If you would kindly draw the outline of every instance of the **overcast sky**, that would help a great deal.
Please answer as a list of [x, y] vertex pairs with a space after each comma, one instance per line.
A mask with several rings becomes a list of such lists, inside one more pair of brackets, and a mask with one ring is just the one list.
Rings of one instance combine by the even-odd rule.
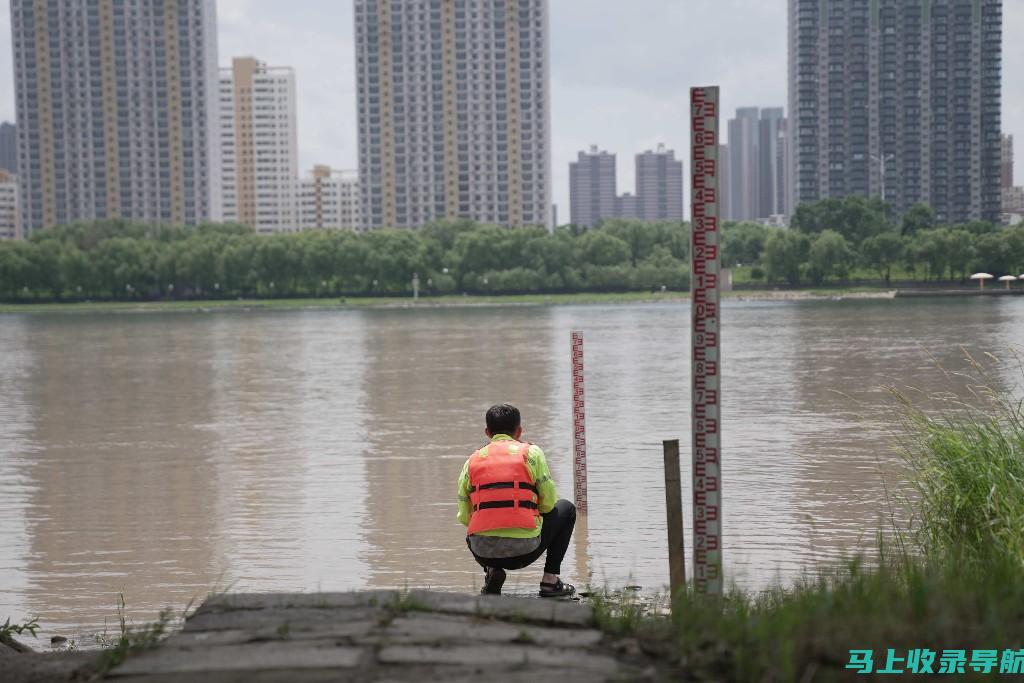
[[[617, 154], [619, 192], [634, 190], [633, 154], [663, 142], [687, 158], [687, 92], [690, 85], [721, 85], [724, 110], [729, 116], [739, 106], [782, 106], [786, 105], [786, 0], [550, 0], [554, 199], [559, 208], [559, 223], [568, 222], [568, 163], [592, 143]], [[220, 64], [227, 67], [232, 56], [253, 55], [273, 65], [294, 67], [297, 73], [300, 163], [304, 172], [316, 163], [356, 169], [357, 155], [353, 15], [351, 0], [218, 0]], [[1024, 35], [1024, 0], [1004, 0], [1003, 131], [1017, 136], [1017, 157], [1024, 157], [1024, 45], [1010, 37]], [[9, 0], [0, 0], [0, 120], [14, 120]], [[1018, 177], [1024, 176], [1024, 163], [1018, 163]]]

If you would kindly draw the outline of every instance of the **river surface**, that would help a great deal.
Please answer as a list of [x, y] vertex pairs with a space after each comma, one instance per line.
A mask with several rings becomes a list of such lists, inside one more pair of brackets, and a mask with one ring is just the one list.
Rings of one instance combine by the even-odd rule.
[[[579, 585], [660, 589], [668, 580], [662, 439], [679, 438], [683, 443], [684, 501], [689, 501], [689, 307], [680, 303], [590, 306], [140, 314], [32, 314], [0, 316], [0, 618], [37, 615], [45, 630], [83, 639], [116, 624], [117, 594], [123, 592], [129, 615], [138, 623], [215, 590], [296, 591], [410, 587], [476, 592], [482, 580], [455, 519], [456, 478], [468, 454], [483, 443], [483, 413], [492, 402], [512, 402], [524, 412], [525, 438], [544, 447], [562, 497], [572, 498], [570, 330], [584, 331], [590, 514], [578, 526], [562, 574]], [[891, 382], [932, 392], [955, 388], [935, 363], [952, 370], [963, 368], [961, 345], [1001, 355], [1024, 338], [1024, 300], [935, 299], [809, 302], [728, 302], [724, 309], [724, 545], [727, 577], [750, 590], [790, 580], [822, 563], [871, 549], [888, 516], [886, 488], [901, 477], [889, 427], [894, 406], [879, 386]], [[510, 575], [508, 590], [532, 592], [541, 570], [532, 568]], [[996, 386], [1016, 386], [1020, 372], [1015, 361], [990, 375]], [[687, 547], [692, 544], [687, 506]]]

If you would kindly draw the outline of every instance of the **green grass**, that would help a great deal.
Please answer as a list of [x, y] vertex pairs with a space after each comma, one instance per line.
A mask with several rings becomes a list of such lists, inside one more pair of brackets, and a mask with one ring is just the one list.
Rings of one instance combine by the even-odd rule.
[[[627, 599], [595, 601], [597, 623], [608, 632], [637, 636], [641, 648], [658, 659], [671, 676], [699, 680], [815, 681], [848, 680], [854, 675], [845, 668], [852, 648], [874, 650], [876, 667], [891, 647], [898, 657], [915, 648], [1001, 651], [1024, 648], [1024, 411], [1013, 394], [990, 389], [989, 373], [1008, 364], [1024, 368], [1015, 352], [1002, 359], [987, 354], [984, 364], [967, 355], [964, 372], [944, 372], [950, 383], [960, 384], [957, 392], [928, 396], [889, 388], [898, 405], [897, 441], [909, 478], [893, 495], [892, 505], [909, 507], [910, 523], [879, 534], [878, 555], [820, 569], [792, 585], [755, 593], [733, 589], [720, 600], [686, 591], [674, 598], [672, 619], [651, 617]], [[987, 679], [996, 674], [973, 673], [968, 665], [962, 678]]]
[[1005, 360], [989, 354], [977, 360], [964, 351], [969, 366], [968, 371], [948, 376], [964, 378], [969, 402], [953, 394], [930, 397], [940, 407], [936, 412], [919, 407], [903, 392], [889, 388], [903, 409], [902, 452], [911, 474], [915, 515], [911, 532], [916, 547], [929, 557], [965, 565], [984, 565], [1004, 555], [1008, 561], [1024, 567], [1024, 407], [1020, 399], [992, 388], [988, 376], [1008, 364], [1024, 369], [1022, 358], [1012, 349]]

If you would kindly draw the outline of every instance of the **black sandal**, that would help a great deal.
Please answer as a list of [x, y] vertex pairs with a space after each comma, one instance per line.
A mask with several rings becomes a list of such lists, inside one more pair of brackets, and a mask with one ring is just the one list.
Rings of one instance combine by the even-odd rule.
[[560, 597], [575, 595], [575, 587], [570, 584], [564, 584], [560, 578], [554, 583], [541, 582], [539, 594], [541, 598]]
[[481, 590], [481, 594], [500, 595], [502, 586], [506, 578], [506, 573], [504, 569], [493, 567], [489, 567], [485, 569], [485, 579], [484, 584]]

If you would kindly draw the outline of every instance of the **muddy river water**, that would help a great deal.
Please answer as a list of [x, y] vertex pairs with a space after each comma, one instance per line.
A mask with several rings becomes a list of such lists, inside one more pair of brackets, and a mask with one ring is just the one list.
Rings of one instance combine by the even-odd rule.
[[[283, 591], [410, 587], [476, 592], [481, 579], [455, 519], [455, 481], [466, 456], [483, 442], [483, 411], [494, 402], [511, 402], [523, 410], [526, 438], [544, 447], [562, 496], [572, 498], [570, 330], [585, 332], [590, 511], [569, 551], [563, 574], [578, 585], [640, 585], [654, 591], [668, 582], [661, 440], [679, 437], [689, 463], [688, 304], [140, 314], [32, 314], [0, 316], [0, 618], [37, 615], [47, 631], [83, 636], [113, 627], [119, 591], [135, 621], [151, 619], [162, 606], [179, 607], [216, 589]], [[1024, 338], [1024, 300], [728, 302], [724, 310], [724, 539], [727, 576], [753, 590], [858, 551], [871, 551], [888, 514], [885, 480], [900, 476], [888, 426], [894, 405], [878, 387], [886, 382], [940, 392], [952, 381], [934, 366], [961, 367], [961, 345], [999, 355]], [[509, 576], [509, 589], [529, 593], [540, 574], [533, 568]], [[1010, 388], [1021, 378], [1015, 361], [993, 371], [991, 382]]]

